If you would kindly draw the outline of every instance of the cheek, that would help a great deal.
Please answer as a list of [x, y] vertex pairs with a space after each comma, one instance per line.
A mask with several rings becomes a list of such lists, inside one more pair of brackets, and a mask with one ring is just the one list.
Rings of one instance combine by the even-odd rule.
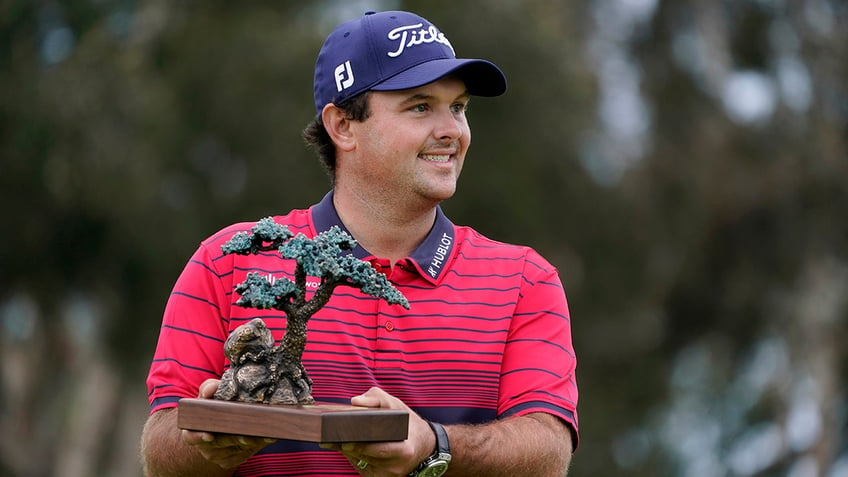
[[375, 155], [383, 154], [389, 149], [393, 147], [391, 143], [392, 139], [390, 134], [379, 134], [380, 128], [372, 128], [365, 131], [360, 136], [358, 144], [360, 151], [360, 156], [366, 160], [370, 160], [375, 157]]
[[467, 123], [465, 123], [462, 128], [462, 133], [459, 140], [461, 149], [465, 152], [467, 151], [471, 144], [471, 131]]

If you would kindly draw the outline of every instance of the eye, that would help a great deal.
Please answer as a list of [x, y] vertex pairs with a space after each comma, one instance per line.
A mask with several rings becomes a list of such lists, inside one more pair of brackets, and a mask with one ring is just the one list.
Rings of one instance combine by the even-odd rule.
[[426, 103], [422, 103], [414, 105], [410, 109], [411, 111], [416, 112], [425, 112], [429, 110], [429, 105]]
[[468, 107], [467, 103], [461, 102], [463, 103], [455, 103], [451, 106], [451, 110], [455, 113], [457, 114], [466, 112]]

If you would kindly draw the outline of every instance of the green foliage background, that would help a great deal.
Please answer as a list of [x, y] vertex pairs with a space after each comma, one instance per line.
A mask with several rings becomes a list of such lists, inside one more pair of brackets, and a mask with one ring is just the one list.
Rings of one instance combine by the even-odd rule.
[[6, 217], [0, 255], [0, 474], [24, 476], [139, 475], [136, 442], [147, 410], [144, 379], [169, 289], [198, 242], [224, 225], [280, 213], [319, 201], [329, 183], [299, 134], [312, 115], [311, 71], [322, 40], [337, 22], [371, 9], [400, 8], [420, 12], [446, 32], [460, 56], [489, 58], [506, 70], [510, 91], [499, 99], [474, 99], [470, 113], [475, 140], [456, 196], [444, 205], [449, 216], [496, 239], [532, 245], [559, 267], [570, 301], [579, 364], [581, 441], [571, 474], [601, 476], [848, 476], [846, 405], [846, 316], [848, 309], [848, 5], [837, 0], [712, 2], [696, 0], [472, 1], [273, 2], [43, 1], [0, 0], [0, 197]]

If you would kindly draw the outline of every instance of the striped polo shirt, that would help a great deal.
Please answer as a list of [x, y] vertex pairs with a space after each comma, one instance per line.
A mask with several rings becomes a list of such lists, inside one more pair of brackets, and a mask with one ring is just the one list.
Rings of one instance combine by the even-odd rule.
[[[556, 269], [531, 248], [492, 241], [468, 227], [454, 225], [439, 208], [433, 228], [414, 253], [393, 265], [358, 246], [351, 252], [384, 273], [410, 302], [410, 310], [367, 295], [352, 287], [338, 286], [329, 302], [310, 319], [303, 363], [314, 382], [313, 395], [317, 401], [342, 403], [376, 385], [398, 398], [427, 420], [443, 423], [482, 423], [509, 416], [543, 411], [559, 417], [572, 428], [575, 445], [578, 427], [576, 369], [566, 297]], [[250, 230], [254, 223], [231, 225], [201, 243], [176, 282], [165, 309], [160, 335], [147, 381], [151, 412], [175, 406], [182, 397], [196, 397], [200, 383], [209, 378], [219, 378], [229, 364], [223, 353], [223, 343], [233, 329], [260, 316], [279, 342], [287, 326], [284, 312], [243, 308], [232, 304], [238, 299], [233, 290], [252, 271], [272, 278], [293, 277], [294, 262], [272, 251], [256, 255], [222, 255], [221, 246], [237, 232]], [[343, 456], [310, 443], [278, 440], [239, 467], [236, 476], [321, 476], [358, 475]], [[336, 225], [345, 229], [334, 208], [331, 191], [321, 202], [307, 210], [296, 210], [273, 220], [309, 237]], [[306, 296], [316, 288], [318, 278], [309, 278]]]

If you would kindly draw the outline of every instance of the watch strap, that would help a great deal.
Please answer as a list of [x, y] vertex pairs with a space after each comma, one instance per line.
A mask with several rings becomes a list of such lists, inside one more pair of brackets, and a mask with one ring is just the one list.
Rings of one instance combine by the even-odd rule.
[[430, 475], [434, 471], [438, 472], [431, 475], [442, 475], [447, 469], [448, 464], [451, 459], [449, 439], [446, 431], [442, 425], [430, 421], [426, 421], [434, 433], [436, 440], [436, 444], [434, 452], [417, 466], [409, 475], [409, 477], [418, 477], [425, 474]]
[[431, 428], [435, 434], [436, 438], [436, 447], [434, 455], [443, 454], [450, 454], [450, 446], [449, 441], [446, 430], [444, 428], [441, 424], [427, 421]]

